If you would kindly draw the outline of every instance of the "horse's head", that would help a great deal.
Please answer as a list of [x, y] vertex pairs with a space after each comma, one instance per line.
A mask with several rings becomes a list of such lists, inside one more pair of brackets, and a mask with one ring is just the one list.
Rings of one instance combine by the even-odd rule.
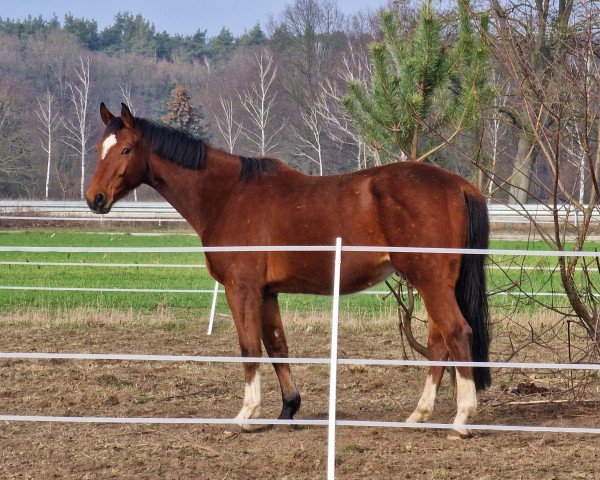
[[100, 109], [101, 118], [106, 127], [104, 133], [96, 146], [98, 157], [98, 164], [86, 194], [86, 198], [90, 209], [96, 213], [108, 213], [114, 203], [143, 182], [146, 174], [146, 168], [148, 153], [141, 141], [141, 135], [135, 124], [135, 119], [127, 106], [122, 104], [121, 117], [115, 117], [102, 102]]

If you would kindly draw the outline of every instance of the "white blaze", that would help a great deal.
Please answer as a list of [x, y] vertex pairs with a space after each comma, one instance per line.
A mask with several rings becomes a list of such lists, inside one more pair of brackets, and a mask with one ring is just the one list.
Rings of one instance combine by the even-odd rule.
[[104, 160], [108, 152], [113, 146], [117, 144], [116, 134], [110, 134], [104, 141], [102, 145], [102, 150], [101, 159]]

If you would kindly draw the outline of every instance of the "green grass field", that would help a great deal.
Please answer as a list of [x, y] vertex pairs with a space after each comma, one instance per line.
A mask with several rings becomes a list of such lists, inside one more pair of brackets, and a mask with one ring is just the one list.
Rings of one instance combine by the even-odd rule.
[[[45, 262], [78, 264], [73, 266], [6, 264], [0, 264], [0, 286], [119, 289], [210, 290], [214, 289], [214, 282], [205, 269], [196, 266], [205, 264], [202, 253], [38, 253], [0, 252], [0, 262]], [[0, 289], [0, 311], [7, 312], [32, 308], [59, 309], [84, 307], [146, 311], [162, 308], [197, 311], [206, 315], [211, 305], [212, 293], [118, 292], [51, 291]], [[170, 234], [155, 236], [126, 233], [108, 233], [67, 230], [34, 230], [22, 232], [0, 232], [0, 246], [92, 247], [198, 247], [199, 241], [195, 235]], [[503, 271], [495, 267], [489, 269], [488, 291], [506, 290], [512, 284], [517, 283], [527, 292], [561, 292], [560, 278], [557, 271], [542, 270], [557, 265], [556, 257], [494, 257], [494, 262], [511, 269]], [[342, 297], [341, 308], [350, 310], [356, 315], [369, 317], [393, 314], [396, 308], [395, 301], [382, 295], [357, 294]], [[331, 309], [331, 298], [303, 295], [282, 295], [280, 300], [283, 308], [305, 311]], [[515, 241], [494, 241], [490, 247], [497, 249], [547, 250], [545, 244]], [[492, 304], [522, 308], [536, 308], [535, 303], [512, 297], [493, 297]], [[93, 263], [112, 264], [175, 264], [192, 265], [196, 267], [172, 268], [137, 266], [125, 267], [89, 266]], [[600, 282], [598, 267], [590, 268], [593, 283]], [[222, 313], [229, 311], [221, 295], [218, 309]], [[557, 298], [554, 303], [565, 304], [564, 299]], [[385, 285], [379, 285], [374, 290], [386, 290]], [[597, 245], [589, 244], [587, 248], [593, 250]], [[514, 269], [519, 266], [526, 266], [524, 270]]]

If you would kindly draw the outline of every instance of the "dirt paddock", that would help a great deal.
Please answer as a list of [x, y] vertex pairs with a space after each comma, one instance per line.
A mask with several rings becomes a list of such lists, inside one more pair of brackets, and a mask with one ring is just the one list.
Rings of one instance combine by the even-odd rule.
[[[271, 428], [251, 434], [229, 434], [219, 425], [125, 425], [3, 422], [0, 426], [0, 479], [117, 479], [325, 479], [327, 434], [326, 427]], [[243, 395], [243, 377], [241, 365], [219, 364], [53, 360], [0, 360], [0, 414], [139, 417], [233, 417], [238, 413]], [[341, 479], [389, 478], [422, 479], [598, 479], [599, 438], [591, 435], [477, 432], [471, 440], [447, 441], [445, 432], [402, 429], [339, 427], [337, 437], [336, 474]], [[212, 336], [207, 338], [204, 323], [186, 324], [178, 320], [145, 321], [89, 315], [73, 320], [32, 320], [30, 315], [0, 317], [0, 351], [238, 355], [237, 340], [230, 322], [220, 322]], [[423, 368], [340, 366], [338, 376], [338, 418], [391, 421], [404, 419], [414, 408], [426, 375]], [[540, 394], [520, 395], [516, 386], [525, 379], [524, 374], [497, 375], [492, 389], [480, 395], [479, 423], [600, 427], [598, 402], [551, 401]], [[361, 329], [341, 322], [339, 358], [399, 358], [398, 334], [390, 320], [390, 325]], [[293, 367], [304, 402], [297, 418], [327, 418], [328, 367], [320, 365], [297, 365]], [[328, 356], [329, 336], [326, 321], [305, 326], [289, 325], [288, 338], [292, 357]], [[275, 418], [281, 406], [279, 390], [272, 367], [263, 365], [263, 417]], [[453, 414], [452, 392], [447, 382], [442, 387], [432, 422], [449, 422]]]

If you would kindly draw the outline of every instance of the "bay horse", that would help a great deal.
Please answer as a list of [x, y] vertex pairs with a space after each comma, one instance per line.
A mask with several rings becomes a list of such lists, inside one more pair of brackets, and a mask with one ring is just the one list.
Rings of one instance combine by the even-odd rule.
[[[480, 192], [464, 179], [437, 166], [413, 162], [396, 163], [344, 174], [321, 177], [306, 175], [275, 159], [239, 157], [214, 148], [187, 133], [133, 115], [124, 103], [118, 118], [102, 103], [99, 112], [106, 129], [96, 146], [99, 160], [86, 196], [91, 211], [106, 215], [115, 202], [142, 183], [156, 189], [195, 229], [203, 246], [228, 246], [331, 245], [341, 236], [344, 245], [472, 248], [488, 247], [489, 226], [486, 202]], [[428, 354], [429, 360], [488, 361], [489, 336], [483, 255], [365, 252], [343, 252], [340, 292], [345, 295], [363, 290], [398, 272], [418, 290], [428, 314]], [[206, 252], [207, 270], [224, 288], [237, 331], [242, 357], [261, 357], [261, 339], [270, 358], [289, 357], [278, 301], [278, 293], [332, 294], [332, 252], [286, 252]], [[469, 436], [465, 426], [477, 410], [476, 391], [491, 385], [490, 368], [456, 367], [457, 412], [453, 424], [453, 436]], [[261, 380], [258, 362], [244, 364], [245, 386], [243, 405], [236, 419], [242, 431], [253, 427], [243, 421], [261, 416]], [[288, 363], [273, 363], [280, 384], [283, 404], [279, 419], [292, 419], [300, 406], [300, 396]], [[420, 401], [407, 422], [425, 422], [431, 415], [444, 367], [431, 365]]]

